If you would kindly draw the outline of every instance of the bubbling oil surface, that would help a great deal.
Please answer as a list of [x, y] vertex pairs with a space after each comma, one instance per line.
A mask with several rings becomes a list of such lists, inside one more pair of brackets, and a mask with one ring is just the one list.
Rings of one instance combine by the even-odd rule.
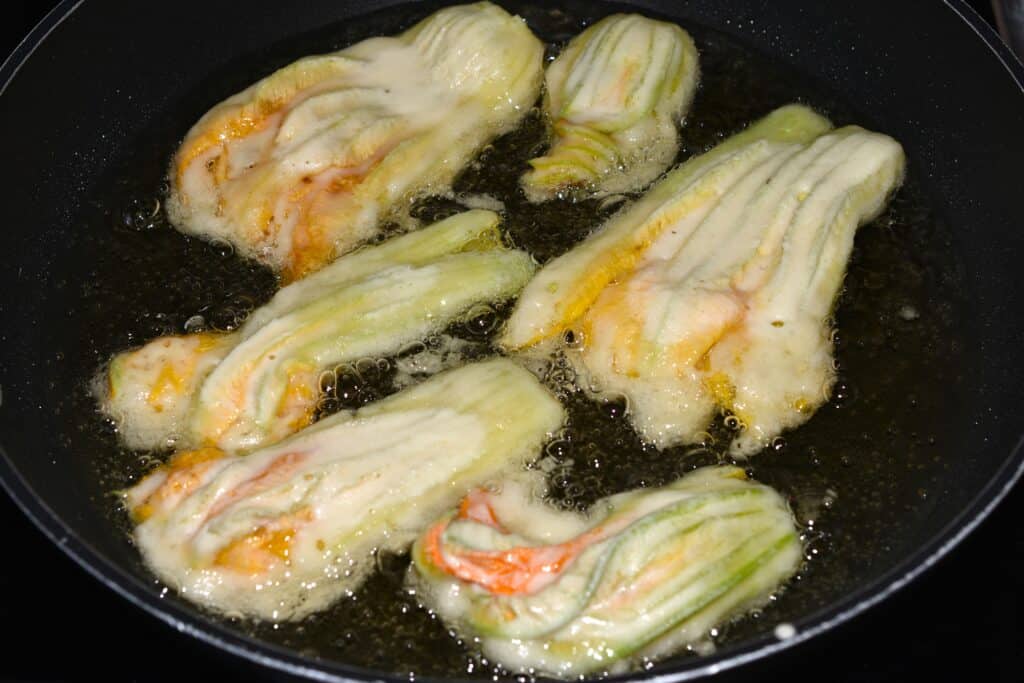
[[[836, 352], [840, 376], [831, 400], [804, 427], [784, 435], [744, 465], [755, 478], [777, 488], [789, 500], [805, 532], [807, 562], [798, 577], [767, 607], [721, 628], [696, 650], [729, 646], [771, 632], [779, 622], [795, 622], [829, 605], [881, 566], [911, 550], [907, 529], [930, 512], [945, 463], [955, 455], [945, 450], [946, 417], [953, 408], [942, 397], [961, 380], [960, 283], [948, 227], [931, 212], [913, 171], [883, 217], [860, 230], [836, 313]], [[189, 238], [170, 228], [162, 204], [167, 162], [187, 128], [210, 106], [265, 74], [304, 55], [334, 50], [366, 37], [399, 32], [438, 7], [419, 4], [388, 9], [280, 43], [271, 50], [241, 58], [212, 75], [149, 128], [100, 183], [80, 250], [92, 265], [71, 319], [81, 339], [71, 366], [76, 386], [83, 388], [112, 354], [162, 334], [233, 329], [278, 287], [271, 273], [236, 256], [230, 247]], [[403, 591], [408, 556], [381, 555], [376, 572], [357, 592], [300, 623], [270, 624], [212, 616], [247, 634], [310, 656], [402, 675], [480, 677], [504, 676]], [[596, 499], [633, 487], [662, 485], [699, 466], [726, 461], [731, 425], [719, 419], [701, 444], [658, 451], [643, 444], [629, 426], [623, 399], [591, 400], [574, 388], [570, 369], [556, 362], [538, 365], [536, 371], [564, 402], [571, 417], [534, 464], [547, 473], [552, 503], [583, 510]], [[679, 161], [700, 152], [778, 106], [795, 101], [808, 103], [840, 125], [855, 122], [871, 128], [872, 119], [815, 82], [719, 33], [686, 24], [700, 51], [702, 79], [683, 130]], [[534, 109], [518, 129], [494, 141], [457, 180], [453, 197], [418, 200], [409, 213], [426, 223], [462, 210], [461, 196], [501, 201], [507, 240], [545, 262], [569, 249], [620, 206], [608, 200], [527, 204], [517, 186], [526, 161], [544, 148], [545, 134], [539, 112]], [[440, 335], [411, 346], [392, 358], [365, 359], [323, 373], [320, 415], [363, 405], [418, 379], [417, 369], [468, 362], [495, 353], [491, 343], [511, 307], [506, 304], [478, 309]], [[167, 455], [126, 451], [83, 389], [71, 400], [76, 451], [90, 455], [84, 466], [94, 498], [129, 546], [130, 525], [111, 492], [134, 483]], [[593, 2], [564, 2], [556, 10], [539, 3], [509, 3], [547, 44], [549, 59], [584, 26], [622, 7]], [[136, 573], [152, 580], [134, 550], [127, 550]]]

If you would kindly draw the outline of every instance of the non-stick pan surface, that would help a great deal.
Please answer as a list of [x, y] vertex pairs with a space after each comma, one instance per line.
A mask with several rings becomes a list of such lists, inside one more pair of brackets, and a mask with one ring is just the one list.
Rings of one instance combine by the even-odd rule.
[[[190, 630], [198, 627], [221, 644], [258, 652], [250, 643], [210, 626], [173, 603], [156, 600], [151, 588], [107, 564], [121, 543], [70, 476], [75, 443], [60, 428], [61, 356], [74, 341], [68, 337], [67, 289], [83, 286], [74, 271], [57, 272], [53, 264], [69, 264], [80, 201], [89, 193], [91, 179], [147, 124], [208, 69], [287, 36], [301, 34], [345, 15], [338, 5], [287, 10], [249, 3], [251, 24], [228, 30], [235, 13], [205, 8], [203, 26], [188, 25], [186, 6], [155, 10], [127, 7], [121, 13], [84, 4], [36, 51], [4, 94], [0, 131], [14, 164], [4, 172], [10, 225], [4, 235], [4, 356], [1, 377], [0, 425], [7, 456], [5, 481], [21, 504], [67, 549], [118, 589]], [[1015, 278], [1015, 262], [1024, 252], [1015, 217], [1020, 185], [1022, 104], [1012, 69], [999, 61], [949, 7], [915, 8], [917, 15], [900, 17], [900, 8], [863, 6], [855, 16], [835, 15], [822, 8], [758, 7], [710, 3], [675, 9], [684, 24], [692, 21], [735, 35], [754, 48], [779, 56], [812, 76], [837, 85], [907, 147], [933, 202], [955, 229], [957, 251], [962, 257], [971, 316], [964, 386], [950, 389], [950, 399], [962, 404], [961, 441], [952, 450], [963, 454], [934, 492], [941, 502], [913, 534], [916, 550], [865, 580], [858, 590], [800, 625], [807, 635], [885, 595], [967, 530], [1012, 479], [1021, 459], [1014, 451], [1021, 429], [1021, 391], [1014, 369], [1019, 361], [1021, 286]], [[739, 654], [763, 654], [770, 638], [665, 671], [735, 662]], [[302, 660], [286, 654], [276, 661], [302, 666]]]

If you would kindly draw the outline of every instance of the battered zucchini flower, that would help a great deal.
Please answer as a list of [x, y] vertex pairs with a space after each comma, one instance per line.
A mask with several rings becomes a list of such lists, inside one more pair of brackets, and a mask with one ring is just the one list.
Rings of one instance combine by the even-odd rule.
[[478, 490], [464, 499], [459, 509], [432, 525], [415, 543], [410, 583], [417, 596], [470, 641], [477, 640], [487, 657], [512, 670], [569, 678], [596, 671], [614, 672], [628, 670], [629, 664], [667, 654], [707, 637], [711, 628], [765, 602], [797, 569], [802, 553], [797, 528], [785, 501], [770, 488], [746, 480], [743, 470], [733, 466], [700, 469], [663, 488], [631, 491], [598, 501], [586, 517], [537, 504], [529, 488], [512, 479], [492, 490]]
[[207, 333], [159, 338], [138, 349], [116, 355], [97, 385], [102, 410], [113, 419], [125, 444], [133, 448], [150, 448], [215, 446], [226, 450], [248, 449], [270, 444], [304, 427], [312, 420], [320, 394], [320, 373], [343, 363], [395, 353], [408, 344], [442, 330], [479, 303], [513, 298], [534, 272], [534, 262], [525, 252], [503, 248], [497, 230], [498, 216], [491, 211], [477, 210], [459, 214], [429, 227], [347, 255], [316, 274], [280, 290], [268, 304], [256, 310], [238, 331], [228, 334]]
[[242, 253], [279, 271], [286, 280], [294, 280], [316, 270], [375, 234], [381, 224], [419, 195], [446, 192], [455, 176], [489, 139], [514, 127], [536, 100], [542, 76], [542, 46], [522, 21], [488, 2], [441, 9], [398, 37], [369, 39], [335, 53], [298, 60], [212, 108], [189, 132], [171, 164], [170, 217], [185, 232], [230, 242]]
[[404, 550], [419, 532], [468, 491], [534, 458], [549, 435], [563, 426], [563, 408], [530, 373], [509, 360], [497, 359], [449, 371], [355, 412], [343, 412], [324, 419], [279, 444], [242, 456], [210, 447], [178, 454], [123, 495], [135, 523], [134, 540], [153, 572], [185, 598], [222, 612], [278, 621], [296, 619], [328, 606], [332, 601], [357, 587], [374, 567], [373, 553]]
[[540, 202], [559, 196], [600, 196], [639, 189], [654, 180], [671, 164], [678, 150], [678, 126], [692, 99], [698, 80], [698, 53], [690, 36], [676, 24], [652, 20], [636, 14], [610, 16], [592, 25], [573, 40], [547, 70], [544, 108], [554, 139], [546, 155], [530, 160], [531, 170], [522, 177], [522, 186], [530, 202]]
[[506, 330], [503, 343], [512, 348], [526, 347], [570, 329], [580, 341], [568, 354], [588, 385], [628, 396], [631, 421], [644, 439], [660, 447], [698, 441], [717, 409], [732, 413], [741, 431], [732, 444], [733, 455], [753, 454], [785, 429], [804, 423], [828, 397], [835, 379], [829, 321], [858, 227], [878, 214], [902, 180], [905, 160], [901, 146], [891, 138], [852, 125], [829, 133], [829, 122], [802, 106], [781, 109], [669, 174], [640, 200], [618, 213], [576, 248], [545, 266], [524, 290]]

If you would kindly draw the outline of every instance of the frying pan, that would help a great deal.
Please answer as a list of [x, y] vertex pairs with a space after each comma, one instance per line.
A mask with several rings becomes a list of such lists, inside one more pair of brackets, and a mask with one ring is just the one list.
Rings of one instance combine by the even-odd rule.
[[[131, 550], [81, 481], [80, 433], [66, 421], [68, 358], [74, 355], [81, 325], [99, 312], [76, 310], [77, 292], [89, 286], [90, 265], [74, 258], [82, 251], [81, 219], [97, 178], [151, 125], [209, 74], [238, 56], [271, 48], [284, 37], [301, 35], [392, 3], [311, 2], [297, 8], [268, 0], [248, 2], [244, 14], [234, 7], [182, 2], [158, 6], [62, 3], [3, 66], [0, 143], [11, 161], [3, 170], [7, 226], [0, 239], [6, 264], [0, 276], [3, 347], [0, 365], [0, 478], [17, 504], [60, 547], [107, 586], [164, 621], [216, 647], [274, 669], [312, 677], [387, 678], [337, 662], [319, 661], [252, 639], [172, 599], [160, 598], [159, 590], [131, 559]], [[927, 514], [900, 521], [901, 510], [890, 510], [878, 524], [893, 527], [892, 550], [865, 548], [883, 558], [857, 576], [853, 586], [794, 621], [799, 636], [779, 643], [769, 632], [730, 644], [709, 657], [672, 660], [651, 672], [677, 681], [758, 659], [828, 630], [896, 591], [949, 551], [988, 514], [1021, 474], [1024, 392], [1018, 371], [1024, 334], [1024, 287], [1016, 276], [1024, 247], [1018, 219], [1024, 156], [1024, 70], [970, 10], [958, 2], [909, 7], [901, 3], [860, 2], [854, 13], [823, 4], [707, 2], [679, 6], [666, 2], [637, 2], [635, 6], [733, 36], [756, 51], [774, 56], [818, 82], [830, 84], [872, 117], [871, 124], [902, 141], [930, 206], [952, 228], [951, 250], [963, 280], [963, 364], [944, 398], [951, 408], [944, 453], [957, 454], [937, 467]], [[220, 90], [207, 106], [232, 90]]]

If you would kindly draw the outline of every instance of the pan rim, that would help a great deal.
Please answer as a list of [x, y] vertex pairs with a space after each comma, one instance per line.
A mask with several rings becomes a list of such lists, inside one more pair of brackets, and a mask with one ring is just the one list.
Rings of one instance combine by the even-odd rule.
[[[165, 602], [142, 582], [87, 543], [36, 494], [0, 445], [0, 486], [37, 528], [80, 567], [113, 592], [170, 627], [205, 644], [257, 664], [293, 676], [320, 681], [405, 681], [405, 677], [328, 660], [314, 660], [289, 649], [239, 633], [185, 606]], [[856, 589], [842, 599], [795, 622], [796, 636], [782, 640], [766, 634], [745, 644], [725, 648], [725, 652], [692, 660], [692, 665], [662, 664], [643, 674], [647, 680], [659, 683], [687, 681], [725, 671], [788, 649], [832, 629], [890, 597], [936, 564], [982, 523], [1024, 475], [1024, 434], [978, 494], [945, 526], [917, 549], [875, 580]], [[39, 22], [0, 65], [0, 98], [23, 66], [47, 37], [82, 5], [86, 0], [63, 0]], [[1004, 67], [1024, 95], [1024, 66], [993, 30], [964, 0], [944, 0], [943, 4], [972, 29]], [[605, 679], [614, 682], [634, 679], [635, 673]], [[455, 681], [468, 679], [425, 677], [421, 680]]]

